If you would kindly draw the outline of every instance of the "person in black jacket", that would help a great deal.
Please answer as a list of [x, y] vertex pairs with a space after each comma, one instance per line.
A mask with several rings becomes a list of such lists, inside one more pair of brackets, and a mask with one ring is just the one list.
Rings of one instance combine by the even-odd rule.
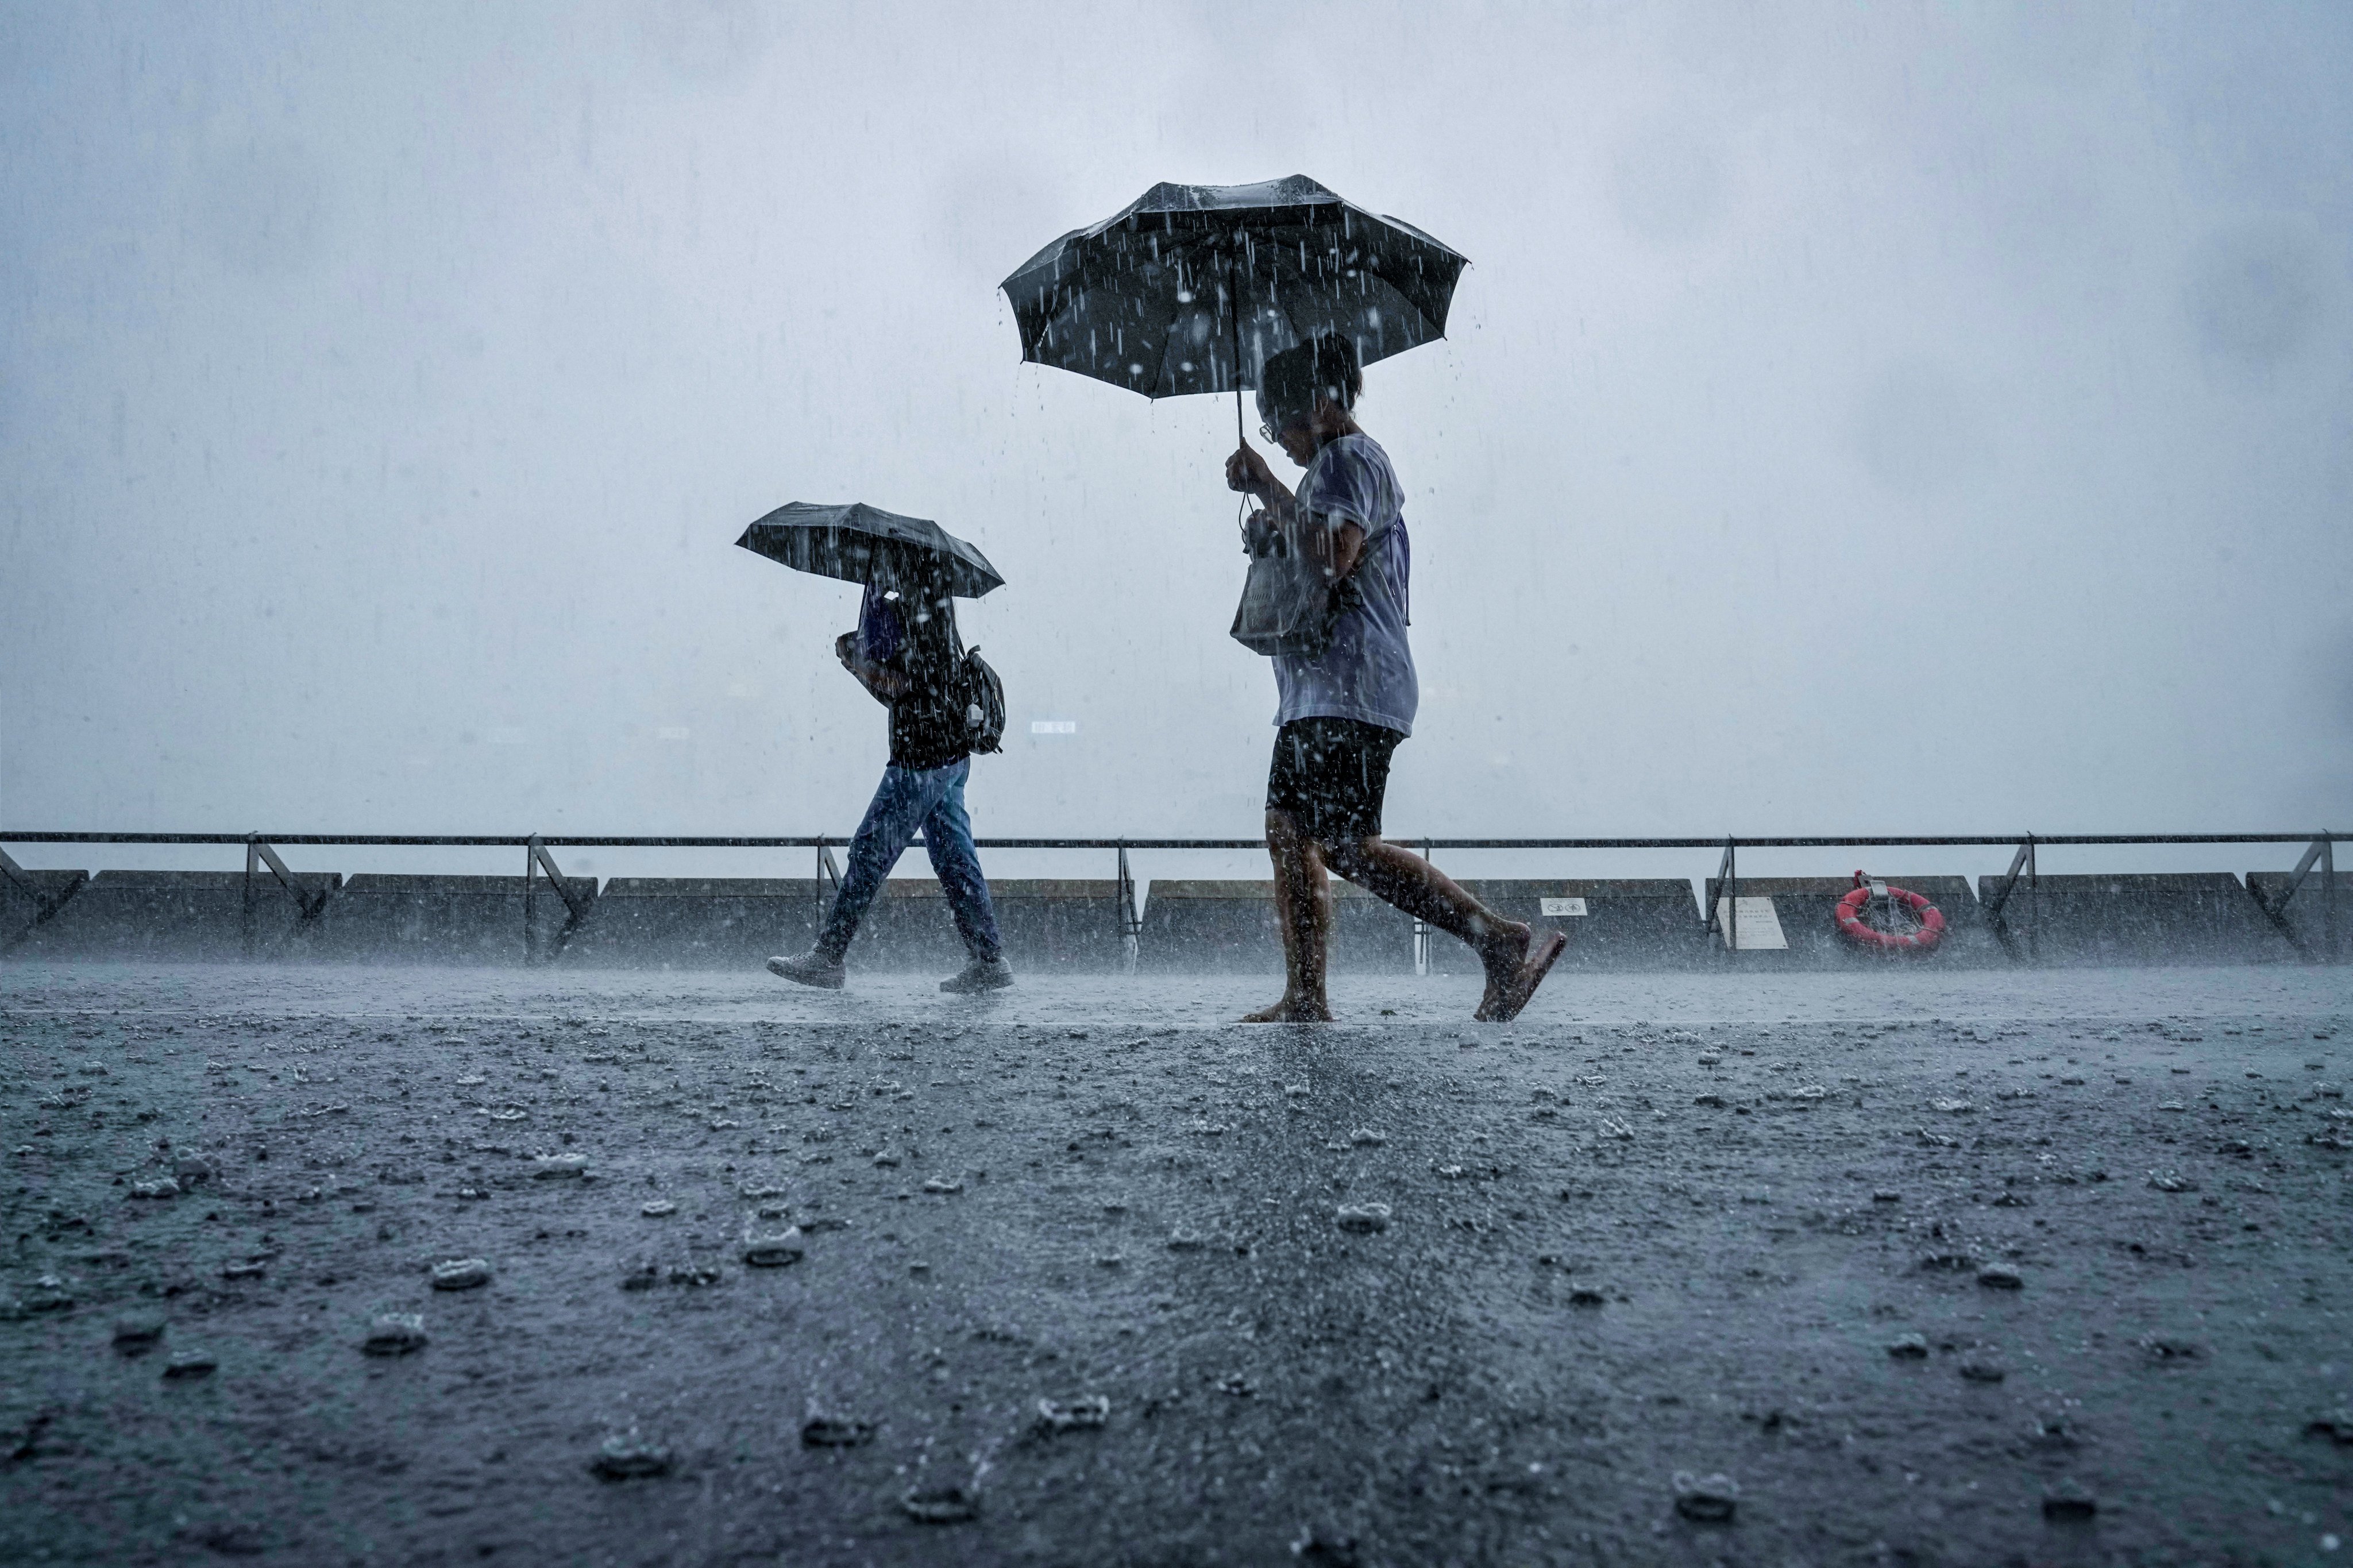
[[969, 994], [1012, 984], [988, 889], [975, 847], [964, 801], [971, 746], [965, 715], [955, 693], [959, 651], [951, 595], [937, 585], [919, 585], [905, 591], [868, 587], [857, 630], [836, 639], [837, 658], [889, 711], [889, 763], [850, 847], [842, 884], [810, 952], [770, 958], [770, 972], [805, 984], [839, 989], [845, 982], [844, 956], [865, 910], [919, 829], [970, 956], [965, 970], [941, 984], [942, 991]]

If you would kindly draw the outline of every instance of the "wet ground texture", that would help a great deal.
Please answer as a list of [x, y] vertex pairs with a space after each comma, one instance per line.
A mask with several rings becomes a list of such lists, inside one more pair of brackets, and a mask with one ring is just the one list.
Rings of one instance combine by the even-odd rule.
[[2352, 996], [2341, 972], [2306, 970], [1954, 976], [1577, 977], [1508, 1027], [1469, 1024], [1470, 982], [1407, 979], [1345, 986], [1339, 1026], [1244, 1028], [1218, 1021], [1265, 998], [1242, 981], [1060, 981], [961, 1002], [913, 977], [859, 977], [839, 996], [739, 977], [13, 967], [0, 977], [0, 1561], [384, 1563], [2292, 1563], [2353, 1556]]

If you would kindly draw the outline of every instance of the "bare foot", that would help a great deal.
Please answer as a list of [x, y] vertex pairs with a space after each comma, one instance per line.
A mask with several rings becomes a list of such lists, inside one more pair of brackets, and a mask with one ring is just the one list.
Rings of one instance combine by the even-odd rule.
[[1240, 1021], [1246, 1023], [1327, 1023], [1333, 1020], [1327, 1004], [1308, 1002], [1290, 996], [1286, 996], [1274, 1005], [1245, 1016]]
[[1486, 980], [1482, 999], [1473, 1016], [1475, 1021], [1493, 1021], [1497, 1016], [1529, 950], [1534, 935], [1532, 928], [1524, 922], [1513, 922], [1498, 931], [1480, 953]]
[[1507, 1022], [1516, 1016], [1526, 1005], [1567, 945], [1567, 935], [1556, 931], [1531, 936], [1520, 963], [1485, 1016], [1485, 1021]]

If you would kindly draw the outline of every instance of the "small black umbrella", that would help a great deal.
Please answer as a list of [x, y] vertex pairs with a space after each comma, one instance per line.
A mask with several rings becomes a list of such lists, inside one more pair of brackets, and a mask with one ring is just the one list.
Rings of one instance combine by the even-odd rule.
[[1004, 584], [1002, 577], [976, 547], [946, 532], [933, 521], [890, 513], [862, 503], [830, 505], [796, 502], [784, 505], [751, 524], [736, 542], [737, 545], [796, 569], [849, 582], [888, 587], [943, 583], [955, 596], [976, 598]]
[[1000, 285], [1014, 307], [1026, 360], [1077, 372], [1155, 398], [1234, 390], [1240, 424], [1240, 389], [1254, 385], [1268, 356], [1326, 331], [1347, 336], [1365, 364], [1443, 336], [1451, 297], [1466, 258], [1410, 225], [1355, 207], [1311, 178], [1296, 176], [1233, 187], [1159, 184], [1119, 215], [1055, 240]]

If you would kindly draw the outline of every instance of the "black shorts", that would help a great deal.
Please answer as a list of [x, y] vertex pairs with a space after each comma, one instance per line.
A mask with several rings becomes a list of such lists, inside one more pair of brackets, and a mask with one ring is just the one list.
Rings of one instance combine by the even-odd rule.
[[1386, 786], [1392, 753], [1405, 737], [1396, 731], [1354, 720], [1331, 717], [1314, 717], [1287, 722], [1278, 730], [1268, 785], [1266, 808], [1289, 813], [1308, 838], [1324, 843], [1337, 843], [1380, 836]]

